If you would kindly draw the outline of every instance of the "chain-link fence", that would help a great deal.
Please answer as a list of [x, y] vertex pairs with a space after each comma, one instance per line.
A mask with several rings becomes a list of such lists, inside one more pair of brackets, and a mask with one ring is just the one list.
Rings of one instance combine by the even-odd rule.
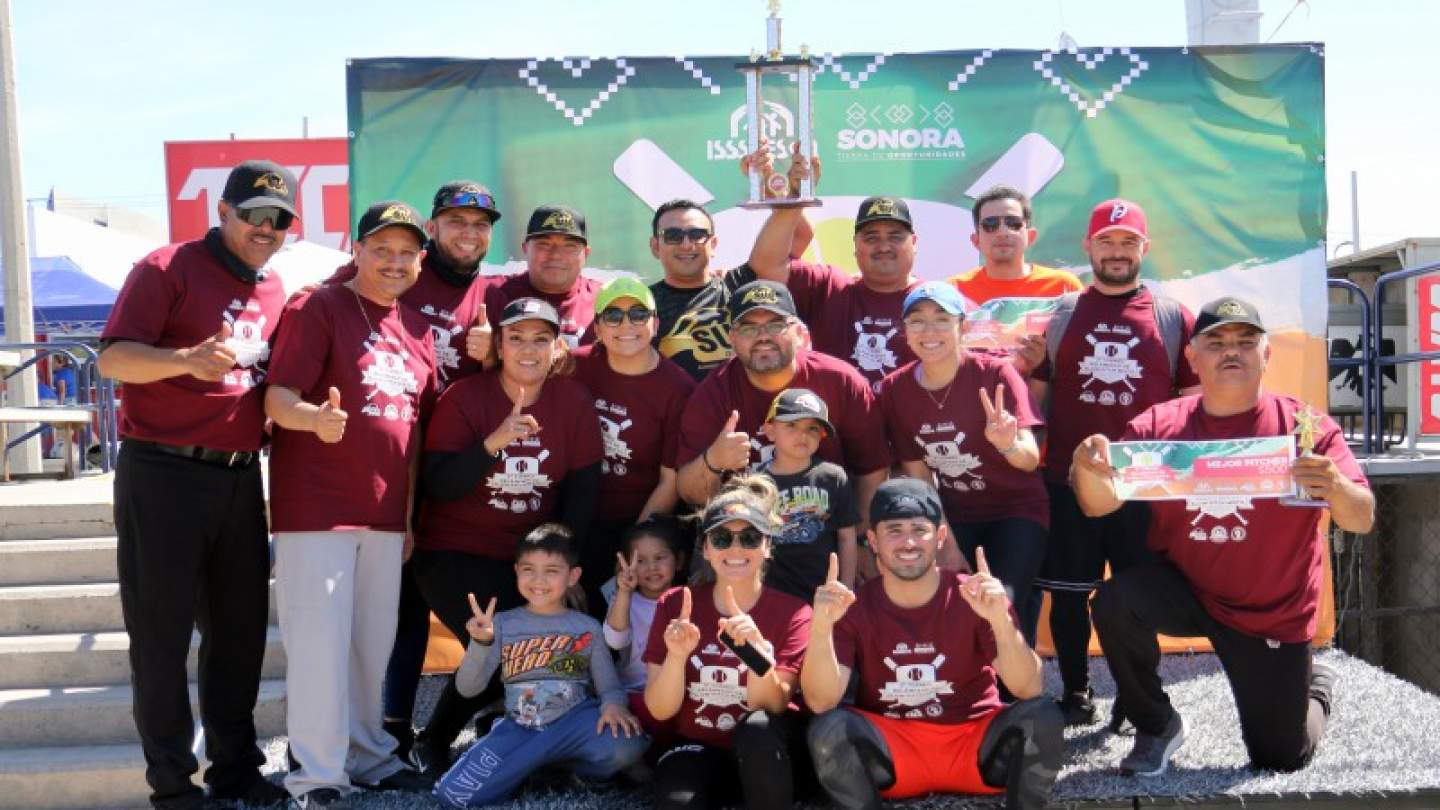
[[1375, 530], [1362, 536], [1331, 529], [1337, 618], [1337, 644], [1346, 651], [1435, 693], [1440, 693], [1440, 475], [1415, 475], [1380, 478], [1371, 481], [1377, 502]]

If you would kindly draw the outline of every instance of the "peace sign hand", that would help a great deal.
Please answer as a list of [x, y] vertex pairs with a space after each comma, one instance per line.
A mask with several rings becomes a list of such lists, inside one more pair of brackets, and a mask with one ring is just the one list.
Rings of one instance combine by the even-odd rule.
[[488, 645], [494, 642], [494, 620], [497, 602], [495, 597], [491, 596], [487, 609], [481, 612], [474, 594], [470, 592], [467, 596], [473, 615], [467, 622], [466, 627], [467, 631], [473, 640], [482, 645]]
[[854, 592], [839, 581], [839, 569], [838, 554], [831, 552], [828, 573], [825, 581], [816, 591], [813, 606], [812, 624], [822, 624], [833, 627], [845, 614], [856, 599]]
[[690, 621], [692, 602], [692, 596], [689, 587], [683, 588], [681, 610], [678, 617], [670, 621], [665, 630], [664, 637], [668, 655], [674, 655], [683, 659], [691, 654], [700, 642], [700, 632], [698, 627]]
[[628, 561], [622, 553], [616, 552], [617, 566], [616, 581], [619, 592], [627, 594], [631, 593], [638, 587], [638, 578], [637, 563], [638, 551], [632, 553]]
[[984, 548], [976, 546], [976, 572], [968, 577], [961, 587], [961, 595], [976, 614], [994, 626], [1001, 626], [1010, 622], [1009, 609], [1010, 604], [1002, 583], [991, 574], [986, 558]]
[[979, 395], [986, 419], [985, 436], [997, 450], [1004, 452], [1014, 448], [1018, 437], [1019, 427], [1018, 420], [1005, 406], [1005, 383], [998, 383], [993, 401], [988, 393], [983, 387], [979, 388]]

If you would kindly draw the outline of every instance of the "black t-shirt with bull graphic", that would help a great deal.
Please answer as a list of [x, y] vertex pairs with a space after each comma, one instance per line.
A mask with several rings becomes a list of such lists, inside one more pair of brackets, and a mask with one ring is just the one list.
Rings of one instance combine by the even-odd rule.
[[677, 364], [697, 383], [732, 355], [729, 334], [728, 301], [736, 289], [756, 279], [754, 272], [745, 264], [716, 276], [703, 286], [691, 288], [674, 287], [662, 279], [649, 287], [655, 299], [659, 324], [655, 346], [662, 354]]
[[860, 521], [853, 489], [844, 469], [833, 463], [814, 460], [810, 467], [798, 473], [775, 474], [768, 463], [759, 468], [773, 479], [779, 491], [779, 511], [783, 521], [782, 531], [774, 540], [773, 556], [765, 578], [766, 586], [776, 588], [806, 601], [814, 598], [815, 589], [823, 583], [828, 569], [829, 554], [837, 550], [837, 534], [841, 529], [857, 525]]

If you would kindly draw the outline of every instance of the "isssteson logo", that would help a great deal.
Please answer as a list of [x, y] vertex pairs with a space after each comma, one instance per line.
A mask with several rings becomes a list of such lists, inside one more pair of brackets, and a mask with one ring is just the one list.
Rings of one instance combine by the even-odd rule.
[[[775, 102], [765, 101], [760, 121], [762, 136], [769, 141], [771, 153], [778, 158], [789, 155], [796, 138], [796, 125], [794, 115], [783, 105]], [[736, 161], [749, 153], [748, 145], [749, 125], [746, 106], [742, 105], [731, 113], [729, 127], [729, 137], [725, 139], [711, 139], [706, 141], [706, 161]]]
[[905, 103], [879, 104], [868, 107], [857, 102], [845, 109], [845, 121], [850, 127], [837, 131], [836, 158], [842, 161], [902, 161], [964, 158], [965, 144], [959, 130], [953, 126], [955, 122], [954, 110], [945, 102], [932, 106]]

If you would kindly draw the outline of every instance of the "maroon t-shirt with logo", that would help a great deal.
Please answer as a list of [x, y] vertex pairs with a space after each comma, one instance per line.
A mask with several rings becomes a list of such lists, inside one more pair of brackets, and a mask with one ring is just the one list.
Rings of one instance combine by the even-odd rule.
[[978, 393], [983, 388], [993, 399], [999, 384], [1005, 384], [1004, 405], [1016, 418], [1021, 429], [1044, 426], [1035, 415], [1024, 380], [1006, 358], [970, 353], [947, 389], [927, 392], [916, 379], [921, 365], [917, 362], [906, 365], [882, 381], [878, 397], [892, 449], [901, 461], [924, 461], [934, 472], [948, 519], [953, 523], [974, 523], [1015, 517], [1026, 518], [1049, 527], [1048, 496], [1039, 472], [1024, 472], [1013, 467], [984, 435], [986, 417]]
[[[485, 290], [497, 281], [493, 278], [479, 275], [466, 287], [457, 287], [446, 282], [432, 268], [433, 254], [426, 253], [417, 282], [400, 297], [401, 301], [419, 312], [429, 323], [434, 339], [436, 361], [442, 387], [463, 376], [480, 371], [480, 364], [465, 354], [466, 333], [476, 322], [485, 301]], [[340, 266], [325, 284], [343, 283], [355, 277], [357, 271], [354, 262]]]
[[244, 283], [221, 264], [201, 240], [163, 246], [140, 260], [126, 278], [102, 334], [101, 341], [131, 341], [161, 348], [173, 349], [194, 346], [217, 334], [225, 322], [231, 325], [230, 347], [237, 353], [236, 366], [219, 382], [204, 381], [187, 374], [147, 383], [124, 384], [119, 420], [120, 432], [123, 438], [185, 446], [194, 445], [222, 451], [256, 451], [262, 444], [264, 419], [263, 385], [274, 333], [286, 300], [279, 276], [272, 272], [255, 284]]
[[409, 464], [421, 452], [419, 423], [427, 417], [438, 393], [432, 334], [425, 319], [405, 304], [383, 307], [360, 296], [346, 285], [326, 285], [287, 305], [271, 362], [269, 384], [296, 389], [304, 401], [317, 405], [327, 401], [330, 387], [338, 388], [348, 418], [341, 442], [324, 443], [312, 432], [276, 428], [270, 463], [272, 529], [277, 532], [350, 530], [404, 531], [409, 497]]
[[[535, 526], [555, 517], [561, 483], [569, 472], [600, 463], [602, 455], [600, 430], [591, 394], [577, 381], [563, 377], [552, 377], [544, 383], [539, 399], [523, 411], [536, 419], [541, 429], [529, 438], [511, 442], [474, 490], [458, 500], [427, 499], [422, 507], [416, 546], [423, 549], [459, 551], [509, 562], [520, 539]], [[501, 386], [499, 371], [468, 376], [451, 385], [440, 398], [425, 437], [425, 451], [460, 452], [484, 441], [513, 410], [514, 404]]]
[[[1322, 530], [1322, 509], [1285, 507], [1276, 499], [1210, 495], [1150, 503], [1149, 546], [1179, 569], [1208, 613], [1222, 624], [1250, 635], [1287, 643], [1308, 641], [1314, 637], [1324, 577], [1325, 536]], [[1152, 440], [1192, 441], [1289, 435], [1296, 429], [1295, 415], [1305, 404], [1289, 396], [1262, 393], [1255, 409], [1223, 418], [1206, 415], [1199, 395], [1184, 397], [1154, 406], [1131, 422], [1121, 438], [1125, 441]], [[1367, 488], [1368, 484], [1336, 423], [1324, 416], [1313, 452], [1332, 458], [1342, 475]]]
[[542, 299], [554, 306], [561, 319], [560, 330], [572, 347], [594, 342], [594, 332], [591, 326], [595, 316], [594, 303], [603, 282], [581, 275], [575, 281], [570, 291], [558, 294], [541, 292], [534, 287], [527, 271], [497, 278], [498, 282], [491, 284], [486, 292], [486, 305], [491, 324], [499, 324], [506, 304], [520, 298], [530, 297]]
[[922, 283], [914, 279], [901, 291], [883, 293], [872, 291], [859, 278], [832, 266], [797, 261], [791, 263], [787, 286], [791, 292], [799, 314], [810, 329], [813, 349], [844, 360], [853, 366], [874, 386], [900, 366], [916, 359], [904, 336], [902, 320], [903, 303], [910, 290]]
[[860, 675], [854, 704], [861, 709], [897, 719], [956, 724], [974, 721], [1001, 707], [994, 661], [999, 652], [992, 628], [970, 608], [959, 591], [968, 576], [941, 569], [939, 590], [927, 605], [908, 609], [895, 605], [885, 593], [883, 578], [872, 579], [860, 588], [855, 602], [834, 628], [834, 648], [837, 661]]
[[[751, 710], [746, 703], [747, 694], [746, 683], [748, 668], [726, 647], [718, 641], [718, 624], [721, 616], [714, 603], [714, 582], [692, 587], [691, 621], [699, 629], [700, 641], [687, 660], [685, 672], [685, 696], [674, 721], [678, 734], [689, 740], [720, 748], [732, 748], [732, 730]], [[775, 669], [798, 676], [808, 641], [812, 610], [803, 600], [766, 586], [749, 613], [764, 639], [774, 647]], [[670, 622], [679, 616], [683, 599], [683, 589], [673, 588], [662, 595], [657, 604], [643, 659], [646, 664], [663, 665], [668, 653], [663, 634]]]
[[624, 375], [611, 370], [604, 345], [593, 344], [577, 349], [573, 354], [576, 364], [575, 377], [592, 393], [602, 435], [604, 457], [596, 520], [607, 523], [633, 523], [658, 484], [662, 465], [675, 470], [682, 415], [696, 384], [678, 364], [662, 356], [654, 369], [642, 375]]
[[[1081, 294], [1055, 354], [1054, 368], [1046, 359], [1031, 377], [1050, 383], [1047, 446], [1043, 464], [1045, 479], [1057, 483], [1066, 483], [1074, 450], [1085, 438], [1098, 432], [1114, 440], [1122, 433], [1129, 421], [1152, 405], [1172, 398], [1176, 390], [1198, 385], [1198, 379], [1182, 351], [1178, 354], [1174, 373], [1156, 320], [1151, 292], [1143, 286], [1132, 294], [1108, 296], [1090, 286]], [[1185, 308], [1182, 347], [1192, 334], [1194, 318]]]
[[[840, 465], [853, 477], [889, 467], [890, 457], [884, 430], [869, 384], [853, 367], [833, 357], [816, 351], [796, 350], [796, 373], [787, 387], [811, 389], [824, 400], [839, 436], [827, 436], [820, 444], [817, 457]], [[761, 430], [777, 392], [762, 391], [752, 384], [738, 358], [733, 357], [715, 371], [697, 388], [683, 417], [677, 466], [688, 464], [710, 446], [734, 410], [739, 412], [738, 430], [751, 435], [753, 468], [773, 457], [773, 446]]]

